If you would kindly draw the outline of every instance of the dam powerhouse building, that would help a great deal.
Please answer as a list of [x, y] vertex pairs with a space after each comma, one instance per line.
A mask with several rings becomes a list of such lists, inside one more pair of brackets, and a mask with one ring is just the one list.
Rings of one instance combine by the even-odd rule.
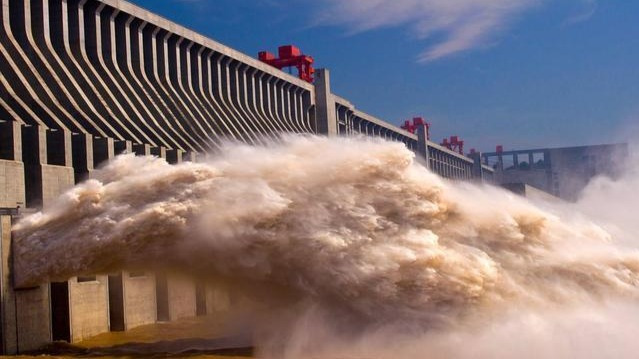
[[[480, 153], [469, 157], [447, 145], [439, 145], [429, 140], [428, 125], [420, 118], [400, 128], [359, 110], [347, 100], [332, 93], [329, 70], [312, 70], [312, 59], [291, 46], [280, 47], [279, 57], [263, 51], [257, 60], [122, 0], [0, 0], [2, 12], [0, 18], [0, 249], [0, 342], [2, 354], [26, 353], [54, 340], [75, 342], [103, 332], [127, 330], [140, 325], [192, 316], [210, 314], [226, 309], [232, 300], [224, 289], [156, 273], [119, 273], [74, 278], [64, 283], [52, 283], [32, 288], [15, 288], [12, 283], [11, 263], [12, 223], [22, 212], [48, 207], [56, 197], [79, 181], [89, 177], [97, 166], [123, 152], [159, 156], [174, 164], [184, 161], [196, 161], [201, 154], [215, 150], [226, 138], [255, 145], [284, 133], [304, 133], [331, 136], [374, 136], [403, 143], [423, 158], [426, 165], [444, 177], [461, 180], [490, 179], [494, 169], [482, 164]], [[293, 76], [279, 70], [287, 66], [297, 67], [301, 76]]]

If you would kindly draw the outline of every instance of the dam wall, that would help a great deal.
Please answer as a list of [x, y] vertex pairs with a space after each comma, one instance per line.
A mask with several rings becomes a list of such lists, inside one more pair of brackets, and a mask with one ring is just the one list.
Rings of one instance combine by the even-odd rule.
[[304, 81], [129, 3], [121, 0], [0, 0], [0, 206], [1, 226], [0, 339], [2, 354], [28, 353], [54, 340], [76, 342], [102, 332], [127, 330], [140, 325], [226, 311], [233, 305], [233, 297], [224, 289], [158, 273], [116, 273], [72, 278], [65, 282], [45, 284], [35, 288], [14, 288], [11, 273], [12, 224], [21, 214], [52, 206], [57, 197], [75, 184], [90, 177], [95, 169], [122, 152], [162, 157], [172, 164], [202, 159], [219, 148], [225, 140], [258, 145], [288, 133], [311, 134], [329, 136], [372, 136], [403, 143], [421, 157], [422, 163], [444, 177], [459, 180], [490, 181], [493, 170], [474, 157], [468, 157], [429, 141], [426, 127], [420, 127], [413, 133], [366, 113], [332, 92], [330, 70], [319, 69], [314, 84]]

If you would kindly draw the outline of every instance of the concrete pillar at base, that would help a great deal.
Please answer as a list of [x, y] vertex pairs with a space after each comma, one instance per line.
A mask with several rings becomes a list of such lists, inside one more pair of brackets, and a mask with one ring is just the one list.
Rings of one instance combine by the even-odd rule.
[[84, 180], [89, 177], [91, 172], [94, 170], [93, 159], [93, 137], [89, 134], [81, 133], [72, 135], [72, 158], [76, 184]]
[[315, 88], [316, 106], [315, 116], [316, 124], [316, 129], [317, 133], [329, 136], [334, 136], [338, 135], [338, 128], [336, 112], [335, 100], [331, 91], [330, 78], [330, 72], [326, 69], [318, 69], [316, 72]]
[[155, 323], [157, 319], [155, 277], [149, 273], [135, 273], [126, 272], [115, 275], [109, 275], [109, 300], [111, 331], [120, 331], [129, 330], [138, 326]]
[[24, 164], [22, 161], [22, 137], [20, 125], [16, 122], [12, 121], [0, 121], [0, 207], [25, 207], [25, 183]]
[[209, 315], [217, 313], [224, 312], [229, 310], [231, 306], [230, 295], [229, 291], [226, 287], [213, 284], [207, 284], [205, 289], [206, 301], [206, 313]]
[[115, 146], [114, 139], [110, 138], [93, 138], [93, 164], [94, 168], [97, 168], [105, 163], [115, 157]]
[[472, 169], [472, 173], [473, 179], [480, 181], [484, 180], [484, 170], [482, 164], [482, 155], [479, 151], [474, 153], [470, 154], [470, 156], [473, 161]]
[[182, 318], [195, 317], [197, 313], [196, 284], [191, 280], [185, 277], [162, 274], [156, 274], [157, 306], [157, 321], [173, 321]]
[[94, 277], [81, 277], [68, 280], [69, 290], [70, 324], [70, 334], [71, 342], [75, 343], [96, 335], [109, 331], [108, 297], [107, 286], [108, 281], [106, 276], [96, 276]]
[[183, 156], [183, 161], [190, 162], [197, 162], [198, 158], [198, 153], [191, 151], [187, 151]]
[[133, 153], [132, 146], [132, 142], [127, 140], [124, 140], [120, 141], [120, 140], [114, 142], [115, 155], [117, 155]]
[[150, 145], [146, 144], [133, 144], [132, 148], [134, 153], [138, 156], [147, 156], [151, 155], [151, 149]]
[[0, 207], [24, 207], [26, 202], [25, 195], [25, 183], [24, 164], [20, 161], [4, 160], [0, 159]]
[[38, 349], [51, 341], [49, 301], [49, 288], [47, 284], [38, 287], [18, 290], [13, 289], [10, 273], [10, 255], [12, 218], [8, 216], [0, 216], [0, 237], [1, 241], [0, 252], [2, 260], [1, 272], [0, 305], [0, 311], [2, 338], [2, 354], [17, 354]]
[[[23, 158], [25, 170], [25, 188], [26, 206], [30, 208], [36, 208], [49, 205], [61, 194], [75, 184], [75, 177], [71, 157], [71, 136], [66, 132], [48, 131], [39, 126], [22, 126]], [[57, 153], [48, 157], [49, 151]], [[55, 163], [51, 165], [48, 160]]]
[[166, 158], [168, 163], [173, 164], [178, 164], [183, 162], [183, 157], [184, 151], [177, 149], [170, 149], [166, 151]]
[[427, 125], [423, 124], [422, 125], [418, 125], [416, 129], [416, 133], [418, 138], [418, 143], [417, 150], [422, 156], [424, 160], [424, 166], [431, 169], [430, 158], [430, 153], [428, 143], [429, 143], [428, 138], [428, 129]]
[[151, 149], [151, 153], [154, 157], [155, 156], [165, 159], [167, 158], [167, 150], [165, 147], [159, 146], [161, 147], [152, 147]]

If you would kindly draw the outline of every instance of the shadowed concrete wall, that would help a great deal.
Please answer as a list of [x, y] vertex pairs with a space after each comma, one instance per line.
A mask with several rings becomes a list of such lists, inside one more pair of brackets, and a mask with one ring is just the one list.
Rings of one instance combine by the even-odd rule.
[[231, 298], [230, 294], [229, 289], [224, 286], [221, 286], [213, 284], [209, 284], [205, 286], [206, 304], [206, 314], [211, 315], [222, 312], [228, 311], [231, 307]]
[[169, 320], [175, 320], [183, 318], [192, 317], [196, 316], [196, 285], [194, 281], [188, 278], [177, 276], [168, 276], [167, 280], [169, 311]]
[[82, 278], [75, 278], [69, 281], [69, 304], [70, 308], [71, 342], [77, 342], [95, 335], [109, 331], [108, 310], [107, 276], [97, 276], [83, 282]]
[[137, 275], [126, 272], [123, 275], [125, 330], [131, 329], [141, 325], [155, 323], [157, 318], [156, 305], [156, 294], [155, 279], [153, 275], [149, 273], [142, 275]]
[[11, 224], [13, 219], [9, 216], [0, 216], [1, 253], [2, 258], [1, 289], [2, 344], [4, 353], [16, 353], [34, 350], [51, 341], [50, 323], [49, 290], [48, 285], [18, 290], [13, 290], [10, 266]]

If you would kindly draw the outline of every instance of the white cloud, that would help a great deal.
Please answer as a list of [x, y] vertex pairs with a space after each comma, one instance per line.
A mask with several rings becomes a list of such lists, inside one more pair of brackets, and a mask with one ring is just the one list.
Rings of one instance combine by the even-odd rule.
[[418, 38], [432, 40], [433, 44], [422, 52], [417, 59], [421, 62], [429, 62], [464, 51], [484, 46], [494, 41], [500, 32], [504, 30], [517, 15], [543, 1], [544, 0], [319, 0], [326, 6], [318, 21], [322, 24], [346, 26], [349, 30], [355, 33], [383, 27], [409, 26]]
[[596, 13], [598, 6], [597, 0], [582, 0], [582, 6], [579, 12], [569, 17], [564, 21], [563, 25], [568, 26], [587, 21]]

